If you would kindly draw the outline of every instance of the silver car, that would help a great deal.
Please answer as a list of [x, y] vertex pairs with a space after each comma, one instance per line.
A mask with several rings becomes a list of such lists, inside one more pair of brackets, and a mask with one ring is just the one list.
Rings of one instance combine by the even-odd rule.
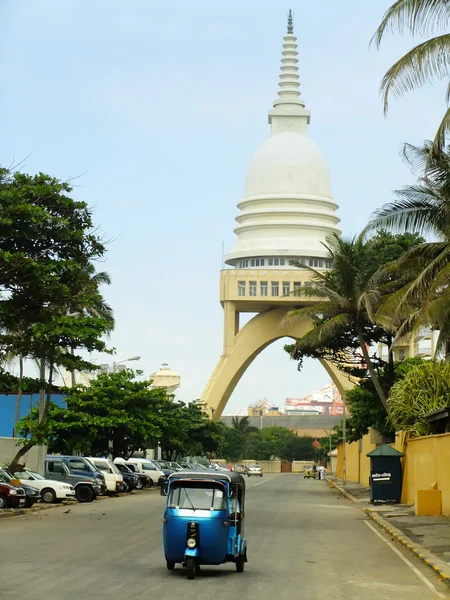
[[247, 472], [247, 476], [249, 477], [253, 475], [263, 477], [263, 471], [262, 467], [258, 464], [253, 464], [248, 468]]

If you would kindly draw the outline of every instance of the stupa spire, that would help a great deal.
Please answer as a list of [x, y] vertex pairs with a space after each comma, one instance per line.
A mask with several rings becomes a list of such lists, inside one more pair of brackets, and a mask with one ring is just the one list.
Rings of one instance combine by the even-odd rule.
[[288, 12], [287, 33], [284, 38], [283, 43], [279, 84], [278, 96], [273, 104], [274, 108], [281, 105], [295, 105], [304, 107], [305, 103], [301, 97], [299, 88], [300, 88], [298, 69], [298, 56], [297, 39], [293, 33], [294, 27], [292, 10]]
[[293, 34], [293, 17], [292, 10], [290, 9], [288, 14], [288, 18], [287, 33], [289, 34]]

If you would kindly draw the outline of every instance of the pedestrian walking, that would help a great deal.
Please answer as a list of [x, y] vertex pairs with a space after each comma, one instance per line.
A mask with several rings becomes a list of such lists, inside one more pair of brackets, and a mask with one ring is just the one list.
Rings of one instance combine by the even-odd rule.
[[319, 475], [319, 479], [322, 480], [324, 479], [324, 475], [325, 469], [322, 464], [317, 467], [317, 470]]

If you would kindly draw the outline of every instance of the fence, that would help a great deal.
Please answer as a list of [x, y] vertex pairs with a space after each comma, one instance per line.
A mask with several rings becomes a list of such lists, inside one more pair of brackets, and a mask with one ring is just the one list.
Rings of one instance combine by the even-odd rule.
[[[412, 505], [416, 503], [416, 498], [418, 490], [428, 490], [434, 487], [442, 492], [442, 514], [450, 517], [450, 472], [448, 465], [450, 458], [450, 433], [438, 435], [433, 435], [405, 440], [405, 434], [397, 431], [395, 443], [391, 445], [405, 454], [403, 462], [402, 502]], [[350, 482], [358, 482], [367, 487], [369, 486], [370, 468], [370, 460], [365, 454], [376, 448], [380, 440], [377, 432], [372, 430], [357, 442], [346, 444], [346, 479]], [[343, 443], [338, 447], [337, 466], [336, 471], [339, 478], [343, 478], [343, 458], [344, 452]]]

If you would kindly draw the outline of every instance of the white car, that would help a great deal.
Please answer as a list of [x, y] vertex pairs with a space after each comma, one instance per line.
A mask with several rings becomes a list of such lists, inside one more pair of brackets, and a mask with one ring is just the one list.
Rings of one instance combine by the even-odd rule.
[[[163, 472], [156, 467], [152, 462], [146, 459], [138, 458], [130, 458], [127, 460], [122, 462], [127, 465], [130, 464], [136, 466], [138, 472], [148, 475], [151, 479], [154, 485], [160, 485], [167, 480]], [[123, 460], [118, 458], [114, 460]]]
[[22, 484], [28, 484], [37, 489], [41, 492], [41, 501], [45, 503], [54, 503], [61, 500], [68, 499], [74, 499], [76, 495], [75, 489], [72, 485], [55, 480], [48, 479], [37, 473], [26, 469], [26, 470], [13, 474], [19, 479]]
[[263, 477], [263, 472], [262, 467], [258, 464], [253, 464], [248, 468], [247, 472], [247, 476], [249, 477], [253, 475]]
[[123, 476], [121, 472], [113, 462], [107, 458], [91, 457], [84, 457], [88, 460], [104, 475], [106, 487], [109, 493], [114, 493], [123, 491], [125, 489], [123, 483]]

